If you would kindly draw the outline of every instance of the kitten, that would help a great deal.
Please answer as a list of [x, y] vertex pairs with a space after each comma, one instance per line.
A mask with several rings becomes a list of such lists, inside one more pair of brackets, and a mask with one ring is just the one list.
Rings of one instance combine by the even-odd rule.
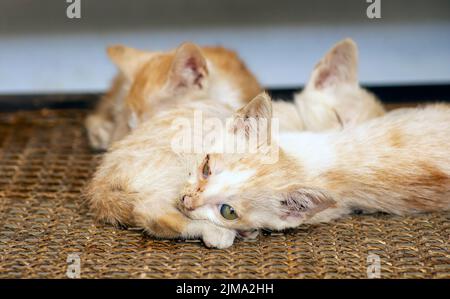
[[[179, 154], [173, 151], [170, 142], [178, 132], [172, 128], [172, 122], [182, 118], [193, 120], [195, 111], [202, 111], [205, 118], [214, 117], [223, 120], [233, 113], [231, 107], [226, 101], [206, 100], [193, 97], [179, 101], [177, 106], [172, 106], [161, 109], [162, 103], [156, 101], [152, 109], [156, 109], [149, 120], [143, 122], [126, 138], [116, 143], [104, 157], [89, 186], [87, 192], [91, 208], [97, 219], [114, 224], [123, 224], [141, 227], [153, 236], [168, 238], [202, 238], [208, 246], [223, 248], [231, 245], [236, 234], [235, 230], [225, 229], [206, 220], [193, 221], [181, 213], [177, 208], [180, 192], [189, 176], [190, 169], [204, 158], [204, 154]], [[346, 41], [341, 45], [336, 46], [339, 50], [325, 56], [334, 63], [325, 64], [333, 70], [338, 62], [346, 66], [340, 66], [344, 73], [329, 72], [329, 80], [340, 82], [348, 68], [355, 69], [355, 60], [336, 59], [349, 51], [353, 58], [356, 47], [346, 45], [353, 42]], [[281, 124], [280, 131], [303, 130], [303, 122], [294, 104], [290, 103], [276, 103], [274, 107], [281, 107], [277, 111], [286, 122]], [[324, 129], [333, 129], [337, 123], [336, 112], [331, 113], [321, 113], [319, 117], [331, 117], [331, 121], [321, 120], [325, 124]], [[323, 99], [331, 99], [334, 106], [339, 107], [339, 99], [334, 99], [328, 90], [305, 89], [305, 93], [312, 91], [319, 93], [324, 92]], [[143, 85], [135, 84], [134, 95], [145, 94]], [[357, 93], [360, 89], [356, 80], [348, 84]], [[240, 231], [241, 235], [252, 237], [256, 234]], [[356, 96], [350, 98], [354, 101], [362, 100]], [[377, 101], [373, 97], [367, 101]], [[300, 124], [296, 127], [291, 123]], [[348, 83], [344, 79], [342, 84]], [[292, 116], [292, 123], [288, 120]], [[339, 128], [343, 125], [339, 121]]]
[[202, 111], [204, 117], [220, 119], [231, 113], [229, 106], [217, 101], [208, 101], [194, 100], [177, 108], [173, 108], [157, 114], [150, 120], [144, 123], [123, 139], [113, 144], [110, 149], [105, 155], [86, 191], [91, 210], [97, 219], [106, 222], [116, 225], [120, 224], [140, 227], [153, 236], [164, 238], [201, 238], [207, 246], [221, 248], [230, 247], [236, 235], [236, 231], [219, 227], [208, 221], [199, 220], [193, 221], [181, 213], [177, 208], [177, 202], [179, 193], [188, 177], [190, 168], [202, 158], [202, 154], [177, 153], [173, 150], [171, 142], [179, 131], [178, 127], [173, 125], [173, 121], [179, 119], [193, 120], [195, 111]]
[[100, 101], [94, 113], [86, 118], [85, 125], [87, 129], [89, 141], [92, 148], [99, 150], [106, 150], [113, 142], [121, 139], [140, 123], [162, 110], [177, 106], [193, 98], [198, 99], [210, 98], [229, 105], [235, 109], [245, 104], [260, 92], [261, 88], [256, 78], [248, 69], [235, 52], [221, 47], [205, 47], [201, 48], [191, 43], [184, 43], [174, 50], [166, 52], [147, 52], [119, 45], [109, 47], [107, 51], [110, 58], [118, 68], [120, 72], [115, 78], [110, 89]]
[[[338, 129], [358, 124], [370, 119], [384, 115], [385, 111], [379, 100], [371, 93], [359, 85], [358, 76], [358, 49], [356, 43], [352, 40], [347, 38], [334, 45], [315, 67], [307, 84], [302, 92], [298, 93], [294, 96], [294, 101], [303, 124], [304, 130], [313, 131], [322, 131], [328, 129]], [[277, 108], [274, 104], [274, 113], [276, 116]]]
[[[403, 109], [343, 130], [318, 133], [308, 132], [281, 132], [278, 139], [273, 141], [279, 145], [279, 160], [271, 165], [263, 163], [264, 154], [207, 154], [201, 162], [195, 166], [179, 200], [179, 208], [191, 219], [206, 220], [224, 228], [247, 231], [252, 229], [265, 228], [278, 230], [295, 227], [303, 223], [325, 222], [347, 215], [355, 209], [371, 212], [379, 211], [401, 215], [423, 212], [441, 211], [450, 209], [450, 105], [437, 104], [419, 108]], [[248, 124], [250, 119], [272, 119], [272, 110], [270, 98], [261, 94], [238, 112], [234, 125], [228, 129], [229, 134], [248, 138], [249, 134], [258, 134], [259, 128]], [[246, 134], [237, 135], [241, 130]]]

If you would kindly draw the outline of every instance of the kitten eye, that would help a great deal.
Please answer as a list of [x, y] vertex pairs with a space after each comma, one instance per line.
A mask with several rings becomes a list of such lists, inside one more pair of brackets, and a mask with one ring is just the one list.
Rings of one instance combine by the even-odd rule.
[[209, 155], [207, 155], [204, 163], [202, 171], [202, 175], [204, 179], [209, 178], [207, 177], [211, 174], [209, 164]]
[[238, 216], [234, 209], [234, 208], [229, 205], [225, 204], [223, 204], [218, 208], [220, 209], [220, 213], [222, 216], [223, 217], [228, 220], [234, 220], [238, 218]]

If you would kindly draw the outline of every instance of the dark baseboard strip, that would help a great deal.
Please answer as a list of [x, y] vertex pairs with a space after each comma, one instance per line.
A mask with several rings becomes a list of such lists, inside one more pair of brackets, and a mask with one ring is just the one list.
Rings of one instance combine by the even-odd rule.
[[[390, 104], [410, 103], [431, 102], [450, 102], [450, 83], [448, 84], [431, 84], [409, 85], [376, 86], [363, 86], [366, 88], [377, 96], [383, 103]], [[301, 89], [288, 88], [290, 89], [272, 89], [268, 91], [274, 98], [287, 99], [292, 99], [294, 93], [298, 92]]]
[[44, 109], [86, 109], [93, 108], [101, 96], [101, 93], [84, 93], [82, 94], [52, 94], [20, 95], [0, 95], [0, 111], [34, 110]]
[[[0, 95], [0, 111], [32, 110], [41, 109], [88, 109], [93, 107], [103, 93], [97, 93], [73, 94], [46, 94], [24, 95]], [[450, 102], [450, 83], [448, 84], [433, 84], [411, 85], [381, 86], [367, 86], [367, 88], [374, 93], [386, 104], [414, 103], [427, 102]], [[294, 93], [302, 89], [300, 88], [283, 88], [281, 89], [269, 89], [268, 91], [274, 98], [278, 99], [291, 100]]]

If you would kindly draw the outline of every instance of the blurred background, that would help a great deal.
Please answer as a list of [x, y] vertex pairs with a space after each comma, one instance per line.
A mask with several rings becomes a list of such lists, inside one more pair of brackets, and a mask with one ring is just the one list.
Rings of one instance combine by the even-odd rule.
[[172, 48], [184, 41], [192, 41], [204, 45], [221, 45], [236, 49], [265, 86], [273, 88], [287, 88], [301, 86], [305, 83], [314, 65], [333, 44], [342, 38], [351, 37], [358, 43], [360, 50], [360, 79], [363, 84], [380, 85], [450, 83], [450, 0], [411, 1], [381, 0], [381, 19], [369, 19], [365, 13], [370, 3], [365, 0], [318, 1], [270, 0], [149, 0], [81, 0], [81, 19], [68, 19], [66, 9], [71, 4], [63, 0], [0, 0], [0, 94], [56, 93], [100, 92], [106, 89], [116, 69], [106, 58], [105, 49], [107, 45], [120, 43], [139, 48], [153, 50], [163, 50]]

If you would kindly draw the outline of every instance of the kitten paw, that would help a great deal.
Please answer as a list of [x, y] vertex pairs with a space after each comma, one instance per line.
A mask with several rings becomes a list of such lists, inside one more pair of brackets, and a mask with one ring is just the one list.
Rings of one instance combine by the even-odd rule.
[[86, 120], [86, 126], [89, 142], [92, 148], [98, 150], [106, 150], [109, 146], [111, 140], [112, 132], [114, 128], [113, 123], [102, 118], [96, 115], [89, 115]]
[[259, 230], [253, 230], [249, 231], [237, 231], [238, 235], [240, 238], [245, 240], [256, 239], [259, 234]]
[[204, 244], [209, 248], [214, 248], [223, 249], [232, 246], [236, 235], [236, 231], [223, 228], [215, 228], [215, 229], [205, 232], [202, 239], [203, 239]]

